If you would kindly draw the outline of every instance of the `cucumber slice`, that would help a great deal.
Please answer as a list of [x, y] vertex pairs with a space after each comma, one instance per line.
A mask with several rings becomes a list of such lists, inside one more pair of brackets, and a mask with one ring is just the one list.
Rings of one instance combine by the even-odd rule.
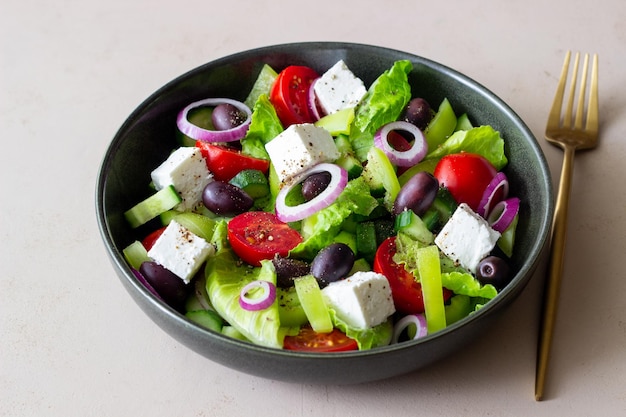
[[299, 327], [307, 323], [308, 319], [294, 286], [289, 288], [277, 288], [278, 311], [279, 313], [280, 323], [282, 327]]
[[440, 187], [438, 191], [437, 195], [431, 207], [439, 213], [440, 221], [441, 224], [445, 224], [450, 218], [459, 205], [446, 187]]
[[457, 119], [453, 109], [449, 101], [445, 98], [440, 105], [436, 114], [430, 122], [424, 132], [428, 145], [429, 152], [431, 152], [444, 142], [455, 130], [457, 123]]
[[376, 228], [373, 221], [366, 221], [368, 222], [357, 223], [356, 228], [356, 243], [358, 256], [365, 258], [367, 261], [372, 262], [374, 258], [377, 249]]
[[368, 152], [367, 159], [367, 164], [364, 168], [362, 175], [372, 190], [372, 195], [380, 192], [381, 188], [384, 190], [384, 205], [390, 212], [394, 202], [401, 188], [394, 168], [388, 158], [382, 150], [373, 145]]
[[222, 332], [223, 323], [223, 319], [216, 312], [209, 310], [197, 310], [195, 311], [189, 311], [184, 315], [192, 321], [204, 327], [218, 332]]
[[328, 333], [333, 330], [333, 326], [329, 312], [324, 300], [318, 282], [312, 274], [294, 279], [294, 283], [297, 294], [308, 320], [313, 330], [319, 333]]
[[244, 336], [241, 332], [234, 327], [229, 325], [224, 325], [221, 330], [221, 333], [229, 337], [240, 340], [249, 342], [249, 339]]
[[132, 228], [136, 228], [155, 218], [164, 212], [173, 208], [181, 202], [182, 200], [172, 185], [169, 185], [136, 205], [124, 213], [126, 219]]
[[336, 164], [343, 168], [347, 171], [349, 180], [355, 179], [360, 176], [363, 171], [363, 167], [359, 160], [355, 157], [349, 154], [345, 154], [335, 161]]
[[457, 120], [457, 122], [456, 126], [454, 130], [457, 131], [466, 131], [471, 129], [474, 127], [470, 121], [468, 116], [467, 113], [463, 113]]
[[255, 199], [267, 196], [270, 191], [268, 179], [261, 171], [253, 169], [247, 169], [241, 171], [234, 176], [229, 182], [245, 191], [249, 196]]
[[211, 241], [215, 228], [216, 222], [214, 219], [192, 212], [185, 212], [181, 213], [178, 213], [173, 219], [190, 231], [208, 241]]
[[350, 247], [350, 248], [355, 254], [357, 250], [356, 235], [347, 231], [341, 230], [333, 239], [333, 243], [343, 243]]
[[314, 122], [315, 126], [325, 128], [332, 136], [345, 135], [350, 135], [350, 127], [354, 118], [355, 110], [352, 106], [351, 108], [347, 108], [325, 116]]
[[269, 95], [271, 87], [275, 80], [278, 74], [276, 72], [272, 67], [267, 64], [264, 64], [248, 96], [244, 102], [249, 108], [253, 108], [257, 101], [260, 96], [264, 94]]
[[123, 254], [126, 260], [132, 268], [138, 270], [143, 262], [151, 260], [148, 255], [146, 249], [140, 241], [135, 241], [123, 249]]
[[357, 272], [367, 272], [372, 270], [371, 266], [369, 262], [363, 258], [360, 258], [356, 259], [352, 268], [348, 275], [349, 276], [350, 276]]
[[432, 244], [434, 241], [434, 236], [422, 219], [411, 210], [405, 210], [396, 217], [395, 228], [398, 232], [402, 232], [413, 239], [428, 245]]

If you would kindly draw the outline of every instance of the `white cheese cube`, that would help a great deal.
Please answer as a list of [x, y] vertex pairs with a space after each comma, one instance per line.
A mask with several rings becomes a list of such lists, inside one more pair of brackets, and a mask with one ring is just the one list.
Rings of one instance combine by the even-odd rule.
[[184, 211], [192, 209], [198, 205], [202, 199], [202, 193], [206, 185], [212, 181], [212, 175], [209, 170], [199, 148], [193, 147], [181, 147], [172, 153], [162, 164], [152, 171], [151, 177], [157, 191], [167, 186], [172, 185], [183, 199], [176, 208], [178, 211]]
[[467, 205], [467, 204], [461, 203], [435, 239], [435, 243], [443, 253], [469, 271], [474, 274], [480, 261], [487, 256], [494, 248], [500, 236], [500, 233], [492, 229], [489, 225], [486, 220], [476, 213]]
[[313, 86], [315, 94], [319, 104], [326, 114], [331, 114], [346, 108], [355, 107], [361, 100], [366, 93], [366, 89], [363, 82], [351, 72], [343, 60], [340, 60], [317, 80]]
[[369, 271], [365, 272], [357, 272], [348, 278], [331, 283], [322, 290], [323, 297], [327, 305], [335, 311], [338, 317], [352, 327], [363, 329], [371, 328], [382, 323], [395, 312], [391, 289], [387, 279], [384, 275], [374, 272]]
[[322, 162], [331, 162], [339, 158], [340, 154], [331, 135], [326, 129], [310, 124], [296, 124], [290, 126], [269, 142], [265, 146], [275, 170], [281, 183], [285, 183], [298, 174]]
[[189, 283], [195, 274], [206, 260], [215, 253], [215, 249], [213, 245], [188, 230], [173, 219], [148, 252], [148, 256], [161, 265], [175, 274], [182, 279], [185, 283]]

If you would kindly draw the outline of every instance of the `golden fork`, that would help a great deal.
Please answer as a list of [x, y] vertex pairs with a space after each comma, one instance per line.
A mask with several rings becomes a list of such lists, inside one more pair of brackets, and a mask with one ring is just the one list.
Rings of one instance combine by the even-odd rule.
[[579, 94], [575, 116], [572, 114], [579, 63], [579, 52], [575, 56], [568, 101], [562, 118], [561, 109], [568, 77], [571, 52], [567, 51], [556, 93], [546, 126], [545, 138], [550, 143], [563, 149], [564, 156], [552, 227], [548, 277], [545, 290], [538, 350], [535, 387], [535, 397], [538, 402], [543, 399], [548, 364], [556, 318], [557, 307], [561, 282], [566, 235], [568, 206], [572, 177], [575, 151], [596, 147], [598, 139], [598, 58], [594, 53], [592, 60], [590, 90], [586, 116], [584, 115], [589, 55], [585, 53], [580, 80]]

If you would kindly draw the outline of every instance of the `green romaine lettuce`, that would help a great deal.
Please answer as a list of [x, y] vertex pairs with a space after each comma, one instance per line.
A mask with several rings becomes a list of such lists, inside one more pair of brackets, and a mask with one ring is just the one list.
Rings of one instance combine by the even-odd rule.
[[241, 141], [243, 153], [261, 159], [270, 159], [264, 145], [270, 141], [283, 131], [283, 127], [278, 117], [274, 108], [265, 94], [262, 94], [254, 105], [250, 125], [245, 137]]

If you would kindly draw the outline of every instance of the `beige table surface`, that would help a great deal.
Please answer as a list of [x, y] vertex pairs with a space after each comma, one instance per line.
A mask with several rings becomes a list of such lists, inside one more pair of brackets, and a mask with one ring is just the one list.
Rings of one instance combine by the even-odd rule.
[[[623, 0], [425, 1], [311, 1], [299, 3], [275, 0], [222, 1], [72, 0], [59, 1], [3, 0], [0, 11], [0, 132], [5, 148], [0, 157], [0, 416], [529, 416], [626, 416], [626, 194], [626, 4]], [[312, 386], [270, 381], [233, 371], [197, 355], [162, 332], [133, 302], [113, 272], [97, 231], [94, 204], [95, 179], [105, 148], [127, 115], [146, 97], [177, 75], [221, 56], [269, 44], [316, 40], [357, 42], [395, 48], [433, 59], [467, 74], [499, 95], [522, 117], [541, 142], [556, 181], [561, 165], [561, 152], [543, 143], [542, 132], [566, 49], [596, 52], [600, 55], [602, 138], [598, 150], [577, 156], [564, 282], [546, 401], [536, 404], [533, 393], [539, 301], [543, 274], [540, 270], [510, 310], [479, 340], [452, 357], [433, 366], [396, 379], [355, 386]]]

